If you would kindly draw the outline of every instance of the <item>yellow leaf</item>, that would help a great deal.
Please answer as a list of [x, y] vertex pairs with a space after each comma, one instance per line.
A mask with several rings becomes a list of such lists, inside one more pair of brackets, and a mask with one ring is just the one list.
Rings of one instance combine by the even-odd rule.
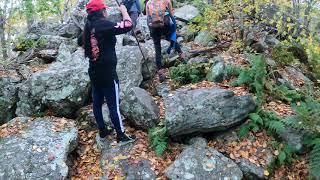
[[124, 155], [120, 154], [119, 155], [114, 157], [113, 160], [116, 161], [127, 159], [127, 156], [122, 156]]
[[264, 174], [265, 176], [269, 176], [269, 172], [266, 170], [264, 170]]

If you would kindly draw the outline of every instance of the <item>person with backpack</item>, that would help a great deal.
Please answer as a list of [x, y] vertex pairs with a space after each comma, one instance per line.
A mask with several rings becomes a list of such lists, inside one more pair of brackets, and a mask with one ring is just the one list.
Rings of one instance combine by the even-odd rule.
[[124, 129], [120, 114], [119, 105], [119, 82], [116, 70], [117, 60], [115, 49], [116, 41], [116, 35], [127, 33], [132, 29], [132, 24], [131, 19], [124, 5], [120, 5], [119, 9], [122, 13], [123, 19], [121, 22], [114, 23], [106, 19], [107, 15], [106, 11], [107, 7], [102, 0], [91, 0], [86, 6], [86, 10], [88, 14], [87, 19], [82, 36], [79, 37], [78, 44], [84, 48], [85, 53], [85, 57], [89, 59], [89, 67], [88, 71], [92, 86], [93, 108], [94, 115], [99, 129], [99, 135], [101, 139], [103, 139], [112, 132], [106, 128], [102, 113], [102, 106], [105, 99], [108, 106], [111, 120], [117, 133], [117, 142], [123, 144], [134, 141], [135, 137], [126, 135]]
[[177, 42], [176, 29], [176, 22], [173, 16], [173, 11], [172, 4], [170, 0], [150, 0], [146, 2], [145, 8], [145, 12], [147, 16], [147, 20], [148, 26], [150, 30], [150, 34], [153, 40], [156, 53], [156, 62], [158, 70], [161, 69], [162, 65], [161, 44], [161, 38], [163, 34], [170, 43], [168, 50], [167, 48], [167, 53], [170, 54], [173, 47], [177, 53], [178, 52], [181, 59], [186, 58], [180, 47], [179, 43]]
[[141, 12], [141, 5], [139, 0], [123, 0], [122, 3], [123, 4], [125, 5], [129, 13], [129, 15], [131, 19], [133, 24], [133, 28], [132, 29], [131, 34], [134, 33], [135, 28], [137, 24], [137, 20], [139, 16], [139, 15]]

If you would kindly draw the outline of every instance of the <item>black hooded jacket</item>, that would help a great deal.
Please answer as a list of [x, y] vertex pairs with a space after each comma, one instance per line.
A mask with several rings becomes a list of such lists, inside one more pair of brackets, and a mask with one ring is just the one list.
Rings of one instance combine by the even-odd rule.
[[[114, 81], [118, 82], [118, 78], [116, 70], [117, 62], [117, 58], [115, 49], [116, 41], [116, 35], [123, 34], [130, 31], [132, 29], [132, 25], [128, 27], [124, 26], [125, 22], [123, 21], [116, 23], [109, 21], [104, 18], [91, 22], [91, 30], [94, 29], [94, 36], [97, 41], [98, 49], [99, 53], [97, 59], [90, 58], [89, 70], [88, 70], [91, 82], [93, 86], [98, 87], [110, 87], [114, 86]], [[84, 37], [86, 37], [82, 34], [78, 39], [78, 45], [83, 47]]]

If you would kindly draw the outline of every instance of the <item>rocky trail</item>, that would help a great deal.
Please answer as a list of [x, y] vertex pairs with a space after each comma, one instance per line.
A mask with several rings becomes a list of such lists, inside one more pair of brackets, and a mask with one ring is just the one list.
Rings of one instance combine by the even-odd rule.
[[[273, 169], [275, 160], [280, 154], [278, 139], [264, 129], [252, 131], [244, 138], [240, 137], [241, 125], [252, 122], [250, 114], [254, 113], [258, 106], [256, 94], [247, 86], [232, 86], [231, 82], [237, 79], [236, 75], [229, 78], [225, 76], [228, 64], [243, 67], [250, 67], [249, 57], [233, 49], [231, 35], [226, 31], [222, 31], [219, 42], [211, 39], [205, 30], [195, 34], [188, 31], [186, 21], [190, 21], [200, 13], [198, 9], [191, 5], [179, 4], [175, 11], [179, 28], [179, 40], [187, 57], [184, 63], [174, 56], [169, 57], [163, 53], [165, 60], [162, 81], [156, 72], [155, 55], [145, 16], [140, 16], [137, 29], [140, 33], [138, 37], [146, 59], [143, 58], [133, 37], [125, 35], [118, 35], [116, 48], [118, 59], [117, 71], [120, 79], [121, 95], [120, 107], [127, 133], [136, 135], [137, 139], [134, 143], [119, 147], [115, 140], [115, 133], [108, 137], [107, 143], [102, 143], [96, 140], [97, 131], [92, 109], [90, 80], [87, 72], [88, 63], [84, 57], [82, 48], [76, 46], [76, 38], [80, 31], [79, 24], [83, 27], [85, 14], [80, 0], [73, 17], [68, 24], [48, 24], [44, 26], [37, 25], [26, 37], [36, 41], [44, 37], [45, 42], [29, 49], [21, 50], [16, 60], [0, 70], [0, 179], [140, 179], [222, 179], [226, 180], [255, 179], [309, 179], [308, 154], [303, 149], [301, 134], [294, 131], [282, 134], [281, 139], [293, 144], [301, 154], [289, 164]], [[171, 68], [181, 65], [198, 65], [210, 63], [210, 67], [201, 68], [209, 74], [205, 80], [191, 83], [179, 84], [173, 76]], [[287, 66], [279, 69], [279, 81], [298, 88], [310, 81], [299, 68]], [[261, 105], [261, 109], [271, 111], [283, 118], [295, 115], [294, 109], [285, 101], [273, 99], [272, 94], [268, 94], [266, 102]], [[247, 40], [254, 49], [270, 49], [278, 40], [270, 34], [256, 40], [259, 33], [249, 32]], [[158, 133], [165, 128], [165, 138], [159, 135], [159, 139], [167, 138], [166, 151], [160, 156], [156, 155], [159, 147], [153, 148], [149, 129], [156, 128]], [[121, 17], [114, 4], [110, 3], [110, 21], [117, 21]], [[111, 127], [108, 109], [104, 104], [103, 111], [105, 122]], [[276, 62], [269, 58], [266, 62], [270, 68]], [[168, 42], [162, 40], [162, 51], [168, 47]]]

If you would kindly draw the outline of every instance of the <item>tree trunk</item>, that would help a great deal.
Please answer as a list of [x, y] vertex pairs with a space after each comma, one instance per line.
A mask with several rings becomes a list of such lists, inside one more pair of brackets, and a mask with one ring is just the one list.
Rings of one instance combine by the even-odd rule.
[[7, 59], [8, 58], [6, 46], [5, 31], [4, 32], [5, 28], [4, 30], [5, 25], [4, 27], [5, 23], [5, 19], [2, 15], [2, 17], [0, 17], [0, 39], [1, 43], [2, 55], [3, 59]]

